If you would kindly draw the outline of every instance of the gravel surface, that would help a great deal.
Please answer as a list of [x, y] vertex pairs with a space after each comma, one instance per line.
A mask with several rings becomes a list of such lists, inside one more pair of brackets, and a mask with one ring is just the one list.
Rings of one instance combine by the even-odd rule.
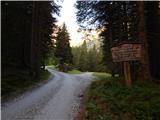
[[1, 114], [2, 120], [75, 120], [78, 113], [80, 109], [80, 105], [81, 103], [86, 89], [90, 84], [93, 79], [92, 73], [86, 73], [74, 75], [61, 72], [53, 71], [55, 70], [47, 69], [55, 76], [51, 80], [40, 87], [25, 93], [20, 97], [16, 99], [2, 105], [2, 109]]

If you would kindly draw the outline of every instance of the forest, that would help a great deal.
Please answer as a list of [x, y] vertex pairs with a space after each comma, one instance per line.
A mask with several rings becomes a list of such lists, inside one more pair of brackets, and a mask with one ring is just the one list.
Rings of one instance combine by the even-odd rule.
[[[112, 46], [116, 46], [123, 43], [142, 43], [143, 45], [144, 53], [143, 63], [138, 61], [131, 61], [131, 69], [134, 71], [132, 72], [134, 77], [138, 77], [138, 76], [135, 70], [138, 67], [143, 66], [140, 68], [144, 72], [144, 76], [142, 76], [146, 79], [152, 78], [159, 79], [160, 75], [159, 70], [159, 63], [160, 59], [158, 53], [155, 51], [159, 51], [159, 47], [157, 46], [159, 43], [158, 38], [159, 40], [159, 35], [160, 29], [159, 27], [160, 23], [159, 6], [159, 2], [112, 2], [97, 1], [85, 2], [81, 1], [83, 2], [77, 2], [77, 6], [78, 10], [77, 15], [77, 19], [79, 23], [84, 28], [92, 29], [94, 23], [94, 28], [102, 28], [103, 26], [103, 30], [100, 35], [103, 41], [102, 40], [103, 58], [103, 62], [107, 65], [113, 75], [114, 74], [118, 72], [120, 75], [123, 67], [119, 64], [113, 62], [110, 50]], [[89, 23], [87, 24], [89, 25], [85, 26], [85, 22]]]
[[[99, 35], [102, 41], [101, 47], [103, 55], [102, 56], [102, 62], [105, 67], [105, 73], [110, 73], [110, 75], [102, 73], [94, 73], [98, 80], [92, 83], [87, 96], [86, 104], [85, 119], [90, 120], [96, 119], [99, 120], [116, 120], [120, 119], [125, 120], [147, 120], [151, 119], [154, 120], [158, 120], [160, 117], [158, 114], [160, 109], [159, 98], [159, 84], [160, 74], [159, 70], [160, 66], [160, 57], [158, 51], [160, 51], [160, 41], [159, 43], [160, 35], [160, 2], [142, 1], [106, 1], [87, 1], [89, 2], [82, 1], [78, 1], [76, 5], [78, 10], [77, 15], [77, 20], [81, 26], [82, 29], [101, 29], [102, 31]], [[141, 59], [137, 60], [133, 60], [117, 62], [114, 62], [113, 54], [111, 50], [113, 48], [120, 49], [119, 45], [120, 46], [129, 44], [138, 44], [142, 45]], [[119, 77], [114, 76], [118, 73]]]
[[2, 46], [1, 50], [2, 50], [1, 58], [2, 58], [1, 62], [2, 66], [2, 96], [6, 96], [12, 92], [34, 83], [40, 79], [42, 73], [45, 77], [48, 73], [44, 69], [46, 64], [45, 63], [46, 60], [53, 48], [54, 41], [54, 37], [52, 35], [53, 31], [56, 27], [55, 23], [56, 19], [51, 14], [51, 12], [55, 14], [59, 14], [59, 6], [54, 2], [34, 2], [36, 1], [30, 2], [10, 2], [4, 1], [1, 2], [2, 10]]
[[[2, 101], [4, 101], [10, 97], [22, 93], [30, 87], [45, 80], [49, 79], [51, 73], [47, 69], [48, 66], [57, 71], [68, 73], [75, 70], [81, 73], [91, 73], [91, 72], [101, 80], [100, 82], [96, 81], [91, 84], [91, 88], [87, 98], [88, 103], [86, 106], [86, 120], [92, 120], [96, 119], [103, 120], [116, 120], [119, 118], [127, 120], [131, 115], [131, 119], [146, 120], [159, 120], [160, 108], [159, 97], [160, 71], [160, 2], [158, 1], [99, 1], [76, 1], [75, 6], [77, 10], [76, 14], [77, 22], [79, 26], [79, 30], [87, 33], [87, 31], [97, 31], [97, 37], [88, 35], [81, 39], [82, 43], [76, 46], [71, 46], [70, 42], [71, 38], [65, 22], [61, 25], [57, 25], [57, 16], [60, 16], [60, 12], [61, 6], [55, 1], [13, 1], [1, 1], [1, 31], [1, 81]], [[120, 46], [124, 44], [137, 44], [141, 45], [141, 59], [116, 62], [114, 60], [112, 48]], [[132, 108], [129, 112], [126, 112], [131, 104]], [[108, 110], [101, 105], [108, 106]], [[151, 94], [154, 99], [147, 95]], [[129, 78], [131, 83], [127, 83]], [[123, 107], [122, 112], [116, 112], [120, 111]], [[135, 94], [139, 92], [139, 96]], [[139, 81], [143, 83], [138, 84]], [[136, 99], [134, 101], [130, 99]], [[101, 113], [106, 113], [105, 115]]]
[[[34, 81], [40, 79], [40, 75], [45, 71], [45, 67], [49, 62], [59, 67], [60, 70], [65, 71], [76, 69], [81, 71], [104, 72], [111, 73], [113, 77], [116, 73], [123, 77], [123, 64], [113, 62], [110, 49], [113, 47], [123, 43], [139, 43], [143, 44], [144, 54], [143, 52], [144, 57], [142, 61], [130, 61], [131, 71], [131, 75], [134, 80], [142, 77], [145, 79], [151, 79], [156, 80], [160, 78], [160, 62], [160, 56], [158, 55], [159, 47], [159, 40], [160, 22], [159, 2], [106, 2], [102, 1], [80, 2], [76, 2], [77, 14], [77, 18], [82, 30], [101, 30], [98, 38], [93, 37], [89, 39], [86, 37], [82, 39], [84, 41], [82, 45], [73, 47], [70, 46], [70, 36], [65, 23], [61, 27], [56, 25], [56, 19], [53, 14], [59, 15], [60, 7], [55, 1], [51, 2], [2, 2], [2, 74], [2, 78], [7, 79], [2, 81], [2, 86], [7, 87], [7, 88], [2, 89], [2, 96], [6, 91], [12, 91], [7, 82], [10, 82], [10, 76], [16, 80], [20, 78], [25, 80]], [[138, 74], [140, 70], [143, 76]], [[14, 13], [18, 14], [17, 18]]]

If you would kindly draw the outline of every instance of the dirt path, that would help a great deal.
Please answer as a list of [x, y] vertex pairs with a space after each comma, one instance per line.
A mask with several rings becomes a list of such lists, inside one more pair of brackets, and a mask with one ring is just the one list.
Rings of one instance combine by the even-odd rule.
[[82, 102], [83, 96], [84, 93], [86, 89], [90, 84], [93, 78], [92, 73], [85, 73], [77, 75], [68, 74], [60, 72], [59, 72], [49, 69], [50, 72], [54, 74], [54, 78], [47, 83], [38, 88], [23, 95], [23, 97], [17, 98], [17, 99], [7, 103], [6, 104], [2, 106], [2, 120], [73, 120], [76, 118], [77, 114], [80, 110], [80, 103]]

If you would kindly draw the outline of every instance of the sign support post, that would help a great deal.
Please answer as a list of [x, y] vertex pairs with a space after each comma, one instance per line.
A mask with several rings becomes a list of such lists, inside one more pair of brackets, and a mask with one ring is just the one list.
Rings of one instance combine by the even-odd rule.
[[131, 87], [132, 81], [131, 76], [130, 63], [128, 61], [124, 61], [126, 62], [123, 62], [124, 68], [124, 74], [127, 87]]

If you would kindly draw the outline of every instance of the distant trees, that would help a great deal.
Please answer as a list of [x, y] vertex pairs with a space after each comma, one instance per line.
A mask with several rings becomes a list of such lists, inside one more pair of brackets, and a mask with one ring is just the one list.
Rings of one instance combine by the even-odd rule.
[[91, 43], [88, 41], [84, 40], [83, 44], [79, 46], [73, 47], [72, 46], [73, 60], [73, 67], [76, 69], [78, 69], [82, 71], [90, 71], [94, 72], [98, 71], [102, 71], [106, 70], [103, 68], [105, 67], [102, 63], [102, 52], [101, 48], [99, 48], [94, 44], [93, 46], [89, 46]]
[[[82, 71], [87, 71], [87, 45], [85, 40], [80, 48], [79, 46], [79, 50], [77, 54], [76, 52], [76, 54], [79, 59], [80, 60], [74, 62], [78, 62], [78, 68]], [[73, 52], [74, 52], [74, 51], [73, 50]], [[79, 55], [79, 56], [78, 57], [78, 55]]]
[[73, 58], [71, 49], [70, 44], [70, 37], [66, 27], [65, 22], [62, 26], [62, 28], [59, 28], [59, 30], [57, 34], [55, 46], [55, 57], [57, 57], [59, 62], [59, 66], [60, 70], [65, 71], [67, 71], [69, 69], [69, 65], [71, 65], [73, 61], [72, 62], [72, 58]]
[[101, 48], [96, 47], [95, 43], [92, 48], [88, 49], [87, 65], [87, 71], [94, 71], [92, 72], [96, 71], [94, 72], [99, 71], [103, 71], [103, 68], [100, 67], [102, 67], [101, 63], [102, 65], [102, 52]]

